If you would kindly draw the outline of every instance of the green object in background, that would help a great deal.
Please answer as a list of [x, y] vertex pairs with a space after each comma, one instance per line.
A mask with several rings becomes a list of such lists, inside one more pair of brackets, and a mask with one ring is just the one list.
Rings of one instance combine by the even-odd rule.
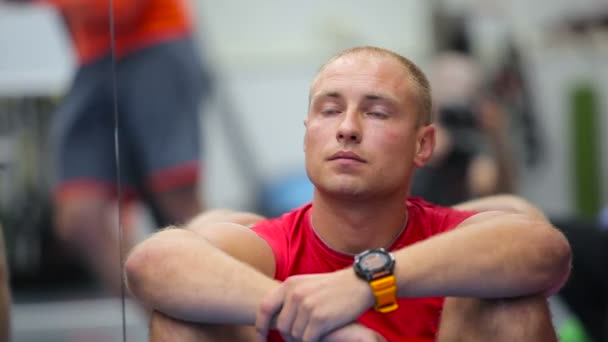
[[559, 342], [590, 342], [591, 340], [584, 328], [579, 320], [574, 318], [571, 318], [562, 323], [562, 324], [557, 331]]
[[571, 95], [571, 115], [570, 126], [572, 130], [572, 153], [573, 181], [576, 212], [582, 217], [594, 219], [600, 210], [601, 204], [601, 157], [599, 135], [600, 126], [599, 117], [599, 107], [596, 93], [591, 83], [582, 83], [574, 88]]

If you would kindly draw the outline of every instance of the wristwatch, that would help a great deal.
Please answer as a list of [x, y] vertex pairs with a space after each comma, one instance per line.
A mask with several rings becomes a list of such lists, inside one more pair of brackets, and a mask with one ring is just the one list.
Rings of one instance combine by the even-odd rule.
[[395, 264], [395, 260], [394, 256], [383, 248], [367, 250], [356, 255], [353, 267], [357, 276], [369, 283], [376, 299], [375, 310], [384, 313], [390, 312], [398, 308], [396, 294], [397, 290], [395, 277], [393, 273]]

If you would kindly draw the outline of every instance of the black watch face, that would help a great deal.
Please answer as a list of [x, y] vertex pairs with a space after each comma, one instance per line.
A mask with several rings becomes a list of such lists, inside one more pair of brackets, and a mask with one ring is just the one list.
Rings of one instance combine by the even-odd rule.
[[388, 254], [377, 252], [372, 252], [362, 257], [359, 262], [361, 269], [367, 272], [373, 272], [384, 269], [390, 262], [390, 259]]

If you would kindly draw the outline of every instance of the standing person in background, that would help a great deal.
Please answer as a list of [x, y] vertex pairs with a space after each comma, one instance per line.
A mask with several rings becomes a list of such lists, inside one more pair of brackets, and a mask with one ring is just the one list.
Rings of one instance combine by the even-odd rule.
[[[199, 186], [200, 142], [199, 111], [203, 97], [209, 89], [204, 68], [193, 37], [194, 27], [189, 0], [113, 0], [113, 21], [109, 14], [109, 0], [43, 0], [39, 2], [55, 6], [62, 16], [72, 41], [79, 66], [71, 88], [55, 114], [52, 129], [52, 145], [54, 153], [55, 181], [53, 194], [55, 225], [57, 235], [85, 259], [89, 266], [111, 292], [118, 293], [121, 287], [116, 214], [118, 181], [122, 183], [122, 197], [120, 201], [124, 208], [133, 199], [140, 199], [150, 208], [159, 226], [184, 222], [203, 209]], [[117, 178], [117, 162], [114, 143], [114, 124], [118, 125], [120, 178]], [[127, 223], [124, 232], [126, 248], [134, 243], [133, 227]], [[111, 21], [114, 25], [115, 66], [112, 58]], [[115, 104], [118, 111], [117, 124], [114, 115]], [[117, 71], [114, 90], [113, 70]]]
[[433, 157], [425, 167], [416, 171], [412, 187], [412, 195], [421, 197], [431, 202], [443, 205], [451, 205], [478, 197], [501, 193], [513, 193], [516, 189], [516, 168], [509, 136], [509, 113], [505, 111], [497, 100], [485, 94], [482, 88], [482, 80], [481, 69], [470, 56], [457, 52], [444, 52], [437, 56], [432, 65], [429, 79], [434, 92], [434, 106], [435, 110], [437, 143]]

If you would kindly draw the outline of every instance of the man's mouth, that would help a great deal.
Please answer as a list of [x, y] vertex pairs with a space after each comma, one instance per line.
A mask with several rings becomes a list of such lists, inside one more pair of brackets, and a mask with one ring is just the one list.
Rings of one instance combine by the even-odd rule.
[[366, 162], [365, 160], [355, 153], [351, 151], [339, 151], [327, 159], [330, 160], [347, 159], [361, 162]]

